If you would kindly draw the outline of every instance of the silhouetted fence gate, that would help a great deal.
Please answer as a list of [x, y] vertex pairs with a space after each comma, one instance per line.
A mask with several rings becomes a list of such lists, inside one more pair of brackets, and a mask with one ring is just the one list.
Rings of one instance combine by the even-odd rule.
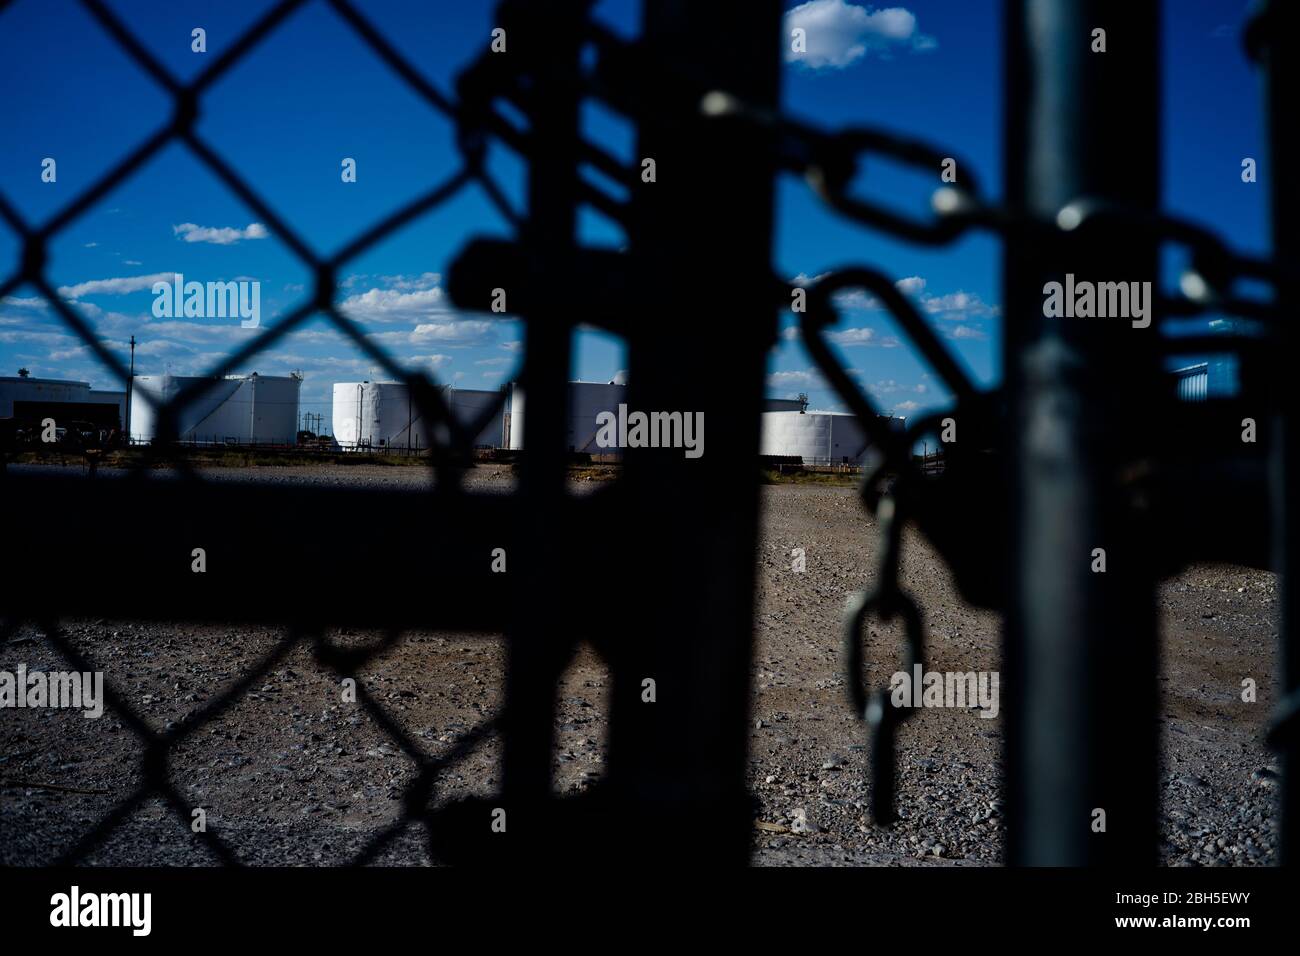
[[[1155, 580], [1190, 559], [1215, 558], [1292, 568], [1295, 516], [1284, 490], [1297, 485], [1295, 393], [1276, 373], [1296, 345], [1285, 307], [1295, 302], [1296, 185], [1283, 174], [1295, 134], [1285, 96], [1295, 89], [1295, 4], [1264, 3], [1247, 33], [1267, 88], [1275, 259], [1238, 256], [1207, 230], [1159, 214], [1159, 33], [1155, 4], [1007, 0], [1005, 204], [986, 202], [968, 165], [936, 193], [933, 219], [913, 219], [848, 193], [860, 158], [876, 154], [937, 174], [950, 152], [869, 128], [826, 133], [777, 113], [783, 10], [778, 0], [658, 0], [646, 3], [641, 39], [630, 43], [598, 27], [578, 0], [501, 3], [495, 20], [509, 35], [509, 56], [485, 54], [459, 77], [454, 99], [428, 84], [348, 0], [328, 2], [419, 97], [456, 123], [461, 166], [441, 184], [322, 260], [193, 128], [206, 92], [305, 1], [280, 2], [191, 84], [174, 79], [101, 0], [82, 1], [117, 44], [174, 98], [174, 117], [99, 182], [40, 227], [29, 224], [0, 196], [0, 215], [24, 242], [23, 262], [0, 295], [29, 283], [124, 383], [128, 372], [44, 277], [47, 243], [169, 143], [182, 143], [315, 272], [315, 295], [212, 371], [227, 374], [319, 312], [389, 374], [409, 382], [422, 417], [446, 425], [449, 438], [433, 449], [434, 490], [416, 493], [242, 486], [204, 481], [177, 455], [178, 480], [47, 478], [5, 476], [4, 633], [35, 620], [79, 670], [94, 669], [59, 631], [59, 615], [283, 624], [288, 633], [251, 672], [172, 731], [154, 732], [108, 681], [107, 702], [146, 744], [142, 785], [64, 856], [78, 861], [146, 799], [160, 794], [187, 825], [191, 809], [168, 775], [169, 750], [226, 709], [299, 644], [309, 644], [321, 666], [350, 677], [412, 627], [507, 633], [510, 651], [505, 713], [468, 732], [447, 755], [430, 759], [358, 684], [358, 701], [419, 767], [399, 821], [373, 839], [356, 863], [371, 861], [404, 826], [425, 823], [436, 855], [449, 861], [584, 855], [629, 859], [671, 836], [676, 856], [743, 862], [753, 815], [745, 786], [758, 498], [759, 427], [767, 353], [798, 291], [771, 274], [772, 194], [777, 173], [799, 173], [841, 214], [909, 241], [940, 246], [976, 228], [1005, 239], [1005, 386], [979, 392], [888, 275], [865, 266], [840, 270], [810, 286], [799, 322], [810, 355], [886, 456], [862, 487], [882, 533], [875, 589], [852, 602], [845, 634], [853, 704], [870, 728], [873, 813], [883, 822], [893, 814], [893, 737], [900, 715], [861, 685], [861, 626], [871, 614], [904, 622], [910, 658], [923, 661], [923, 619], [897, 577], [901, 522], [914, 520], [946, 556], [967, 599], [1006, 612], [1010, 861], [1022, 864], [1152, 862], [1157, 846]], [[428, 376], [407, 373], [334, 308], [337, 270], [394, 230], [467, 188], [480, 188], [516, 229], [513, 241], [469, 241], [450, 269], [449, 294], [460, 308], [485, 311], [496, 288], [527, 325], [521, 379], [530, 402], [519, 489], [511, 496], [468, 494], [459, 481], [484, 420], [459, 426]], [[621, 479], [582, 499], [566, 495], [565, 419], [573, 328], [583, 322], [627, 337], [630, 407], [700, 411], [729, 427], [710, 430], [708, 455], [695, 461], [668, 450], [628, 449]], [[877, 295], [955, 397], [955, 406], [897, 435], [885, 428], [824, 337], [836, 318], [832, 294], [852, 287]], [[551, 778], [555, 685], [579, 640], [593, 643], [613, 670], [608, 777], [576, 799], [553, 796]], [[1154, 327], [1043, 318], [1042, 284], [1067, 273], [1158, 283], [1157, 253], [1171, 244], [1190, 260], [1182, 295], [1158, 295]], [[1178, 341], [1177, 346], [1238, 355], [1243, 389], [1236, 398], [1182, 406], [1162, 384], [1163, 319], [1213, 311], [1255, 319], [1259, 332]], [[433, 807], [439, 771], [496, 731], [504, 735], [504, 785], [494, 799]], [[579, 134], [579, 105], [592, 96], [629, 117], [658, 174], [652, 185]], [[1274, 737], [1284, 751], [1283, 829], [1295, 835], [1296, 589], [1283, 578], [1284, 706]], [[518, 151], [529, 165], [526, 209], [515, 211], [484, 165], [490, 142]], [[575, 226], [583, 205], [623, 226], [629, 245], [621, 254], [582, 247]], [[303, 579], [324, 595], [400, 590], [425, 597], [407, 606], [340, 600], [326, 609], [293, 601]], [[942, 474], [923, 475], [910, 449], [954, 418], [959, 441], [944, 441]], [[322, 636], [327, 625], [382, 629], [388, 637], [365, 650], [335, 646]], [[342, 514], [365, 509], [367, 525], [306, 523], [277, 536], [285, 514]], [[159, 409], [160, 435], [175, 437], [177, 412], [204, 390], [199, 382]], [[628, 189], [621, 203], [578, 175], [587, 164]], [[1271, 282], [1274, 298], [1260, 304], [1234, 291], [1239, 279]], [[1260, 422], [1262, 446], [1234, 441], [1241, 417]], [[492, 807], [508, 809], [509, 838], [491, 837]], [[238, 862], [215, 830], [200, 835], [225, 862]], [[529, 119], [520, 131], [497, 110], [504, 100]], [[491, 573], [492, 549], [507, 549], [509, 573]], [[1107, 836], [1090, 832], [1093, 809], [1107, 810]], [[193, 548], [206, 549], [207, 574], [190, 573]], [[1221, 434], [1189, 457], [1187, 435]], [[1091, 573], [1092, 549], [1107, 550], [1107, 574]], [[1108, 52], [1091, 56], [1090, 35], [1105, 28]], [[109, 515], [130, 515], [131, 533], [105, 528]], [[587, 613], [577, 619], [564, 599], [578, 588]], [[656, 681], [656, 706], [640, 703], [644, 679]], [[272, 533], [274, 554], [247, 548]]]

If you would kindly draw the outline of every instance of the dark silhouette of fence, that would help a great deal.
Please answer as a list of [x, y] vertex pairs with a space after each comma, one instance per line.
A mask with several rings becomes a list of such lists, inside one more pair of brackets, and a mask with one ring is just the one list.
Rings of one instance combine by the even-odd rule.
[[[295, 647], [309, 644], [322, 668], [351, 677], [412, 627], [506, 633], [510, 645], [505, 710], [432, 759], [358, 686], [358, 702], [418, 766], [400, 821], [374, 837], [356, 862], [371, 861], [404, 826], [423, 823], [439, 859], [486, 861], [562, 855], [624, 859], [690, 829], [674, 852], [710, 863], [746, 860], [753, 812], [745, 786], [759, 479], [758, 456], [766, 358], [794, 289], [771, 273], [772, 194], [779, 173], [801, 174], [841, 215], [917, 244], [944, 245], [975, 229], [1005, 240], [1004, 385], [980, 392], [888, 276], [865, 265], [835, 272], [810, 286], [800, 321], [806, 349], [886, 457], [862, 485], [883, 537], [875, 589], [854, 600], [846, 630], [852, 704], [870, 728], [875, 817], [892, 815], [895, 711], [861, 685], [861, 623], [872, 614], [905, 623], [911, 657], [923, 660], [923, 617], [898, 580], [899, 525], [914, 520], [946, 557], [967, 600], [1005, 612], [1010, 861], [1070, 864], [1153, 862], [1157, 846], [1156, 634], [1153, 593], [1157, 577], [1196, 557], [1274, 564], [1283, 572], [1284, 716], [1274, 735], [1284, 754], [1283, 829], [1294, 845], [1296, 684], [1295, 513], [1284, 493], [1297, 479], [1295, 390], [1282, 388], [1277, 363], [1295, 352], [1296, 197], [1284, 160], [1296, 134], [1286, 101], [1296, 87], [1294, 4], [1263, 3], [1246, 31], [1267, 95], [1275, 257], [1265, 262], [1235, 254], [1206, 229], [1159, 213], [1159, 34], [1156, 3], [1105, 4], [1097, 0], [1006, 0], [1005, 202], [986, 201], [969, 165], [936, 193], [933, 219], [911, 219], [848, 192], [861, 159], [882, 155], [936, 175], [949, 151], [867, 127], [827, 132], [777, 112], [782, 13], [778, 0], [658, 0], [646, 4], [641, 37], [628, 42], [597, 26], [582, 0], [506, 0], [497, 11], [511, 54], [485, 54], [459, 76], [454, 95], [432, 87], [349, 0], [327, 2], [430, 109], [455, 121], [461, 167], [325, 259], [194, 130], [206, 93], [305, 2], [279, 2], [190, 84], [173, 78], [102, 0], [82, 0], [110, 37], [174, 99], [173, 117], [106, 175], [42, 225], [29, 224], [0, 195], [0, 216], [23, 241], [22, 267], [0, 284], [0, 296], [29, 283], [125, 384], [129, 372], [45, 277], [50, 240], [170, 143], [181, 143], [314, 272], [316, 290], [301, 306], [211, 370], [228, 374], [319, 312], [391, 377], [409, 383], [421, 416], [449, 430], [429, 458], [438, 478], [431, 492], [267, 488], [206, 482], [177, 454], [178, 481], [150, 481], [144, 465], [126, 480], [5, 476], [4, 633], [35, 620], [78, 670], [94, 669], [58, 629], [61, 615], [255, 621], [287, 628], [276, 648], [227, 692], [164, 733], [152, 730], [108, 681], [107, 703], [146, 744], [141, 789], [103, 818], [63, 858], [76, 862], [145, 800], [160, 794], [188, 826], [191, 809], [168, 775], [169, 750], [227, 709]], [[478, 497], [460, 486], [482, 423], [458, 424], [427, 374], [407, 372], [335, 309], [337, 270], [397, 229], [470, 188], [481, 189], [516, 230], [512, 240], [469, 240], [450, 268], [448, 290], [457, 307], [483, 311], [498, 287], [526, 326], [521, 380], [530, 402], [518, 492]], [[582, 322], [626, 337], [630, 406], [698, 411], [719, 422], [702, 460], [654, 449], [628, 449], [620, 479], [577, 499], [566, 494], [565, 412], [572, 329]], [[837, 318], [832, 294], [851, 287], [878, 296], [956, 399], [953, 407], [896, 435], [847, 373], [824, 335]], [[555, 685], [579, 640], [593, 644], [613, 671], [608, 776], [579, 797], [560, 799], [551, 788]], [[1043, 318], [1042, 283], [1069, 271], [1157, 282], [1157, 251], [1171, 243], [1189, 252], [1198, 294], [1159, 295], [1152, 328]], [[1234, 398], [1179, 407], [1162, 387], [1163, 320], [1212, 311], [1257, 319], [1263, 331], [1177, 342], [1240, 357], [1243, 389]], [[504, 737], [503, 787], [493, 799], [434, 806], [439, 772], [495, 732]], [[636, 124], [639, 155], [656, 159], [659, 180], [651, 185], [578, 132], [583, 99], [597, 98]], [[405, 606], [342, 601], [327, 612], [285, 599], [305, 580], [319, 593], [365, 591], [378, 581], [428, 598]], [[302, 526], [270, 555], [244, 547], [287, 513], [340, 514], [365, 507], [366, 525]], [[484, 165], [491, 142], [519, 152], [529, 166], [526, 208], [515, 210]], [[621, 253], [582, 247], [575, 219], [585, 205], [621, 225], [629, 241]], [[59, 586], [40, 570], [107, 551], [114, 557], [77, 588]], [[943, 417], [958, 423], [938, 475], [919, 467], [910, 452], [919, 439], [937, 440]], [[1262, 445], [1185, 440], [1245, 416], [1260, 421]], [[327, 625], [384, 629], [386, 640], [366, 650], [334, 646], [323, 635]], [[199, 382], [158, 409], [163, 459], [180, 410], [204, 389]], [[108, 539], [85, 515], [131, 514], [133, 535]], [[620, 202], [578, 176], [585, 163], [629, 190]], [[1242, 278], [1272, 283], [1274, 299], [1261, 305], [1234, 292]], [[590, 626], [560, 601], [582, 581]], [[214, 829], [199, 836], [226, 863], [239, 862]], [[509, 837], [491, 834], [492, 808], [508, 810]], [[1087, 37], [1106, 28], [1109, 51], [1091, 56]], [[207, 574], [190, 573], [191, 548], [207, 549]], [[509, 574], [491, 574], [491, 551], [509, 552]], [[1093, 807], [1108, 812], [1104, 840], [1089, 828]], [[1108, 573], [1091, 573], [1092, 548], [1107, 549]], [[529, 120], [520, 131], [498, 109], [505, 101]], [[656, 680], [656, 705], [641, 703], [643, 679]]]

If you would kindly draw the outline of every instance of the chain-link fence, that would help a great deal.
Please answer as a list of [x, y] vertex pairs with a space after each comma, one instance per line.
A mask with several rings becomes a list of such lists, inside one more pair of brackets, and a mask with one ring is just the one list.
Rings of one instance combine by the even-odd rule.
[[[745, 782], [764, 373], [779, 314], [802, 296], [770, 271], [773, 183], [779, 173], [799, 174], [843, 217], [906, 241], [939, 247], [981, 229], [1005, 242], [1004, 386], [979, 390], [891, 278], [868, 265], [839, 270], [809, 285], [797, 317], [808, 354], [884, 456], [862, 485], [883, 534], [874, 589], [851, 603], [846, 640], [852, 706], [869, 725], [874, 817], [886, 823], [893, 813], [893, 734], [902, 713], [862, 687], [861, 625], [872, 615], [904, 622], [910, 659], [924, 661], [923, 615], [898, 578], [901, 523], [913, 520], [941, 550], [967, 600], [1006, 614], [1010, 860], [1027, 864], [1150, 861], [1156, 852], [1156, 649], [1153, 592], [1158, 575], [1195, 556], [1268, 562], [1270, 544], [1285, 573], [1295, 535], [1284, 492], [1295, 475], [1294, 399], [1279, 389], [1275, 361], [1294, 352], [1284, 307], [1294, 299], [1294, 186], [1275, 180], [1273, 260], [1254, 259], [1229, 250], [1211, 231], [1157, 212], [1159, 24], [1155, 4], [1007, 0], [1005, 201], [988, 202], [969, 165], [935, 193], [932, 219], [911, 219], [849, 190], [863, 159], [888, 158], [935, 177], [953, 152], [871, 128], [823, 131], [778, 113], [780, 2], [647, 3], [637, 41], [604, 30], [581, 1], [501, 3], [495, 20], [510, 35], [510, 56], [484, 55], [459, 75], [454, 96], [432, 86], [348, 0], [327, 3], [430, 109], [455, 122], [460, 168], [325, 259], [194, 129], [206, 94], [306, 1], [279, 2], [189, 84], [176, 80], [102, 0], [82, 1], [112, 40], [173, 99], [172, 118], [46, 223], [30, 224], [0, 195], [0, 215], [22, 241], [22, 263], [0, 295], [29, 284], [124, 384], [129, 372], [45, 276], [48, 244], [170, 143], [185, 146], [313, 272], [314, 295], [210, 371], [227, 375], [319, 313], [381, 369], [408, 384], [422, 420], [446, 426], [446, 440], [432, 448], [433, 490], [407, 493], [255, 488], [205, 481], [172, 446], [179, 412], [208, 386], [198, 381], [156, 408], [160, 432], [152, 453], [182, 472], [177, 482], [113, 482], [9, 474], [2, 485], [14, 541], [5, 553], [5, 636], [33, 620], [78, 669], [94, 669], [59, 629], [58, 618], [80, 613], [180, 621], [212, 614], [205, 590], [238, 579], [220, 619], [283, 625], [288, 633], [225, 693], [166, 732], [155, 731], [109, 683], [107, 703], [145, 744], [142, 784], [64, 854], [77, 862], [145, 800], [160, 795], [187, 825], [193, 809], [170, 779], [168, 756], [298, 647], [308, 646], [323, 669], [351, 678], [411, 627], [506, 632], [509, 650], [504, 712], [431, 759], [358, 684], [358, 703], [418, 766], [397, 821], [373, 837], [356, 862], [372, 861], [405, 826], [424, 823], [442, 860], [520, 858], [562, 846], [591, 857], [623, 858], [709, 813], [716, 825], [688, 851], [707, 861], [744, 860], [753, 817]], [[458, 423], [429, 375], [410, 372], [336, 309], [338, 270], [387, 236], [467, 189], [480, 189], [515, 230], [512, 240], [472, 240], [453, 263], [448, 290], [457, 307], [481, 311], [500, 288], [526, 327], [520, 381], [530, 401], [518, 491], [506, 497], [468, 494], [460, 480], [485, 421]], [[579, 499], [566, 494], [565, 408], [572, 330], [583, 323], [626, 338], [632, 407], [691, 409], [730, 423], [700, 462], [629, 448], [617, 482]], [[826, 336], [846, 289], [876, 296], [954, 397], [954, 406], [895, 433], [849, 374]], [[591, 642], [612, 669], [608, 775], [580, 797], [559, 799], [551, 788], [556, 683], [580, 639]], [[1182, 249], [1190, 261], [1181, 294], [1158, 294], [1152, 329], [1042, 319], [1042, 282], [1070, 271], [1158, 280], [1157, 251]], [[1247, 34], [1266, 81], [1274, 170], [1285, 170], [1294, 10], [1266, 3]], [[1174, 404], [1160, 361], [1196, 347], [1240, 356], [1243, 388], [1228, 410]], [[37, 573], [78, 548], [96, 548], [76, 514], [138, 515], [134, 535], [111, 542], [116, 567], [69, 592]], [[495, 732], [503, 736], [504, 774], [500, 795], [432, 809], [440, 771]], [[642, 190], [638, 174], [580, 135], [579, 108], [590, 97], [623, 114], [637, 127], [638, 152], [675, 173]], [[404, 606], [309, 608], [278, 600], [291, 567], [324, 592], [381, 580], [430, 597]], [[267, 556], [248, 553], [245, 537], [291, 508], [339, 514], [364, 502], [374, 517], [366, 529], [308, 528]], [[1270, 422], [1271, 462], [1225, 445], [1181, 462], [1179, 436], [1240, 414]], [[1257, 319], [1261, 334], [1167, 340], [1158, 333], [1166, 318], [1212, 312]], [[486, 169], [490, 143], [516, 151], [527, 164], [527, 208], [515, 209]], [[621, 252], [583, 248], [575, 234], [579, 208], [591, 207], [623, 227], [629, 242]], [[1201, 526], [1194, 549], [1176, 530], [1191, 504], [1213, 499], [1241, 507]], [[585, 582], [592, 618], [621, 625], [587, 633], [557, 598], [573, 579]], [[323, 637], [327, 625], [385, 629], [386, 641], [365, 649], [340, 648]], [[1113, 839], [1092, 842], [1080, 822], [1097, 806], [1108, 809]], [[630, 191], [620, 203], [577, 174], [587, 164]], [[658, 317], [685, 302], [696, 320], [684, 340]], [[1089, 58], [1083, 39], [1098, 25], [1117, 38], [1104, 58]], [[924, 468], [911, 452], [923, 437], [942, 447], [943, 470]], [[1294, 587], [1284, 589], [1282, 634], [1288, 652], [1296, 631]], [[491, 843], [491, 812], [510, 810], [511, 841]], [[1234, 291], [1246, 279], [1270, 284], [1275, 296], [1262, 304]], [[1111, 553], [1108, 574], [1089, 574], [1088, 555], [1098, 541]], [[1294, 766], [1294, 721], [1277, 730], [1288, 768]], [[655, 709], [639, 704], [647, 674], [664, 690]], [[193, 543], [204, 542], [209, 573], [188, 573]], [[1294, 708], [1297, 654], [1286, 653], [1284, 685]], [[225, 863], [238, 860], [217, 832], [202, 838]], [[493, 548], [511, 553], [509, 575], [489, 571]], [[1295, 787], [1283, 790], [1285, 830], [1294, 829]], [[1113, 699], [1116, 672], [1135, 690], [1121, 707]], [[612, 527], [620, 534], [615, 552], [589, 545]], [[529, 120], [522, 132], [498, 110], [505, 103]], [[335, 555], [382, 556], [341, 570]]]

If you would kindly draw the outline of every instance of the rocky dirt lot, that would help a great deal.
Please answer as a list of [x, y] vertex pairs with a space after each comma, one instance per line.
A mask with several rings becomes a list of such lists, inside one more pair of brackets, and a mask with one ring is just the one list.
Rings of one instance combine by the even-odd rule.
[[[764, 488], [749, 782], [758, 804], [752, 859], [764, 865], [986, 865], [1001, 862], [1004, 827], [1000, 787], [1002, 722], [968, 709], [921, 709], [899, 731], [899, 822], [885, 829], [867, 823], [863, 731], [846, 707], [838, 627], [845, 597], [871, 580], [874, 526], [849, 487], [793, 484]], [[415, 766], [367, 714], [340, 699], [339, 683], [301, 645], [282, 658], [229, 710], [173, 749], [170, 778], [192, 804], [206, 808], [208, 825], [248, 864], [330, 865], [348, 861], [372, 834], [401, 815], [400, 795]], [[1164, 862], [1177, 865], [1276, 864], [1273, 812], [1277, 767], [1262, 741], [1275, 691], [1272, 680], [1277, 596], [1273, 575], [1240, 568], [1197, 565], [1161, 587]], [[141, 746], [130, 730], [111, 710], [98, 720], [56, 709], [0, 710], [0, 866], [50, 863], [136, 786]], [[161, 730], [210, 702], [266, 655], [283, 635], [275, 630], [88, 619], [62, 621], [65, 635], [151, 725]], [[440, 755], [502, 704], [502, 642], [456, 634], [409, 633], [362, 671], [363, 685], [425, 753]], [[901, 577], [925, 610], [930, 670], [998, 670], [998, 619], [961, 603], [944, 565], [921, 538], [906, 537]], [[584, 648], [571, 665], [559, 694], [556, 788], [578, 792], [602, 775], [607, 670]], [[137, 807], [86, 860], [98, 864], [183, 865], [216, 860], [160, 800]], [[406, 487], [429, 480], [422, 469], [367, 467], [254, 468], [258, 480]], [[499, 747], [490, 738], [442, 775], [438, 799], [490, 794], [497, 785]], [[0, 648], [0, 670], [64, 670], [70, 667], [39, 632], [25, 627]], [[401, 865], [431, 863], [421, 833], [410, 827], [377, 861]], [[889, 635], [874, 635], [872, 684], [886, 681], [898, 655]], [[507, 469], [477, 468], [470, 485], [483, 490], [509, 488]], [[377, 640], [379, 635], [336, 632], [329, 639], [345, 644]], [[1259, 682], [1259, 703], [1240, 701], [1245, 676]], [[793, 548], [806, 549], [806, 572], [791, 571]], [[212, 473], [220, 479], [246, 480], [251, 474], [234, 468]]]

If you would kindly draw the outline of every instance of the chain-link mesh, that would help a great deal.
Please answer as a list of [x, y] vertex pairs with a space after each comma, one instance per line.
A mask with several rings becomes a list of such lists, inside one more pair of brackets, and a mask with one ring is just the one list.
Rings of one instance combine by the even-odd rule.
[[[181, 144], [257, 215], [311, 272], [316, 282], [311, 297], [245, 346], [224, 357], [202, 377], [156, 407], [159, 440], [147, 447], [190, 481], [201, 481], [175, 444], [178, 413], [212, 386], [210, 380], [231, 373], [302, 325], [311, 316], [320, 314], [386, 372], [406, 382], [423, 419], [446, 426], [449, 444], [432, 448], [431, 460], [439, 481], [455, 484], [460, 471], [440, 466], [471, 459], [474, 438], [500, 410], [500, 400], [468, 423], [452, 415], [435, 380], [426, 373], [408, 371], [336, 309], [337, 270], [398, 229], [441, 206], [463, 190], [477, 184], [510, 224], [521, 222], [485, 167], [489, 131], [500, 141], [520, 148], [520, 137], [484, 104], [457, 103], [423, 78], [348, 0], [329, 0], [329, 5], [425, 104], [455, 122], [462, 166], [434, 188], [417, 197], [352, 239], [330, 258], [317, 257], [299, 233], [194, 129], [206, 93], [285, 22], [305, 1], [287, 0], [275, 5], [191, 82], [183, 84], [171, 74], [102, 0], [84, 0], [83, 4], [119, 48], [172, 98], [172, 118], [41, 226], [31, 225], [0, 193], [0, 215], [22, 240], [22, 267], [0, 285], [0, 298], [25, 284], [32, 286], [117, 379], [129, 388], [130, 373], [72, 305], [62, 300], [45, 274], [47, 248], [54, 239], [172, 142]], [[309, 635], [295, 629], [210, 705], [190, 713], [176, 730], [159, 734], [131, 707], [110, 680], [105, 687], [105, 702], [143, 743], [142, 786], [103, 816], [83, 838], [61, 855], [61, 863], [83, 860], [118, 825], [152, 796], [162, 797], [188, 829], [194, 810], [170, 780], [168, 751], [238, 703], [244, 692], [303, 643], [309, 644], [317, 662], [343, 678], [357, 679], [358, 671], [401, 638], [393, 631], [377, 646], [349, 650], [330, 644], [319, 630]], [[404, 815], [369, 840], [353, 863], [360, 866], [373, 860], [398, 833], [427, 813], [439, 773], [496, 730], [491, 719], [460, 737], [444, 756], [429, 758], [357, 681], [357, 703], [420, 769], [403, 794]], [[40, 630], [79, 670], [95, 670], [53, 621], [44, 621]], [[215, 833], [204, 829], [197, 834], [224, 864], [238, 864], [238, 855]], [[23, 622], [8, 617], [0, 639], [9, 637]], [[136, 397], [157, 405], [157, 397], [147, 390], [133, 390]], [[149, 457], [135, 462], [136, 471], [150, 467]], [[435, 441], [441, 430], [429, 428]]]
[[[573, 208], [514, 209], [485, 166], [490, 142], [516, 150], [532, 167], [569, 160], [590, 164], [619, 184], [634, 184], [636, 175], [593, 143], [560, 143], [568, 111], [584, 97], [599, 98], [644, 128], [664, 125], [672, 108], [686, 108], [695, 123], [717, 124], [759, 146], [760, 175], [800, 174], [831, 208], [853, 221], [911, 243], [941, 246], [981, 229], [1018, 248], [1046, 245], [1069, 249], [1122, 233], [1129, 242], [1182, 249], [1189, 262], [1179, 295], [1159, 294], [1153, 312], [1166, 318], [1228, 313], [1260, 321], [1266, 333], [1158, 339], [1159, 355], [1203, 349], [1237, 353], [1245, 364], [1263, 362], [1281, 318], [1278, 305], [1294, 275], [1292, 264], [1242, 256], [1200, 225], [1084, 194], [1047, 216], [985, 200], [968, 163], [958, 163], [961, 180], [934, 193], [932, 219], [913, 219], [849, 192], [863, 157], [884, 157], [932, 175], [953, 153], [879, 130], [855, 128], [829, 134], [775, 113], [772, 106], [706, 79], [647, 40], [621, 40], [588, 17], [588, 3], [502, 3], [497, 20], [520, 32], [545, 32], [547, 50], [516, 58], [484, 56], [461, 74], [454, 97], [429, 84], [349, 0], [324, 0], [427, 106], [456, 124], [460, 168], [325, 259], [194, 129], [205, 95], [306, 1], [288, 0], [277, 4], [189, 84], [174, 78], [102, 0], [81, 0], [106, 33], [172, 99], [172, 118], [81, 194], [40, 226], [29, 224], [1, 194], [0, 216], [23, 241], [22, 265], [0, 285], [0, 297], [25, 284], [33, 286], [118, 380], [128, 382], [128, 371], [44, 275], [48, 243], [170, 143], [180, 143], [256, 214], [314, 275], [315, 290], [306, 302], [209, 370], [210, 377], [230, 373], [319, 313], [387, 373], [408, 383], [424, 420], [446, 425], [451, 438], [431, 455], [440, 494], [459, 495], [458, 476], [479, 431], [499, 406], [469, 425], [453, 417], [431, 376], [407, 371], [335, 308], [337, 270], [393, 232], [470, 188], [479, 188], [516, 233], [514, 242], [476, 242], [467, 247], [453, 270], [451, 292], [458, 305], [481, 308], [487, 275], [514, 277], [533, 361], [566, 366], [568, 345], [537, 326], [540, 314], [567, 310], [559, 332], [585, 321], [635, 338], [640, 311], [631, 307], [626, 286], [651, 278], [654, 243], [632, 243], [631, 259], [574, 248], [547, 251], [549, 224], [562, 223]], [[1003, 607], [1008, 598], [984, 561], [974, 562], [943, 523], [961, 512], [966, 530], [984, 520], [990, 540], [1004, 543], [1008, 516], [974, 506], [1006, 463], [1006, 390], [980, 391], [890, 277], [867, 265], [832, 272], [808, 288], [807, 308], [799, 317], [803, 344], [821, 372], [882, 453], [882, 461], [863, 482], [863, 502], [881, 518], [882, 545], [875, 590], [855, 597], [848, 616], [847, 655], [852, 707], [871, 727], [873, 807], [880, 823], [892, 819], [894, 731], [901, 715], [861, 687], [861, 626], [869, 614], [904, 619], [910, 663], [923, 661], [922, 615], [898, 579], [902, 521], [915, 520], [938, 544], [968, 598], [988, 606]], [[878, 298], [953, 395], [953, 408], [921, 419], [900, 435], [882, 425], [878, 407], [852, 378], [825, 335], [837, 321], [835, 295], [857, 289]], [[169, 779], [168, 750], [237, 703], [241, 695], [294, 649], [309, 646], [320, 666], [348, 678], [401, 638], [397, 629], [369, 649], [346, 649], [330, 644], [315, 625], [295, 627], [226, 692], [167, 733], [154, 732], [110, 684], [106, 700], [145, 747], [141, 787], [100, 820], [63, 858], [80, 861], [143, 801], [160, 795], [186, 825], [193, 809]], [[414, 822], [438, 826], [430, 807], [440, 771], [506, 724], [492, 718], [466, 734], [442, 757], [429, 758], [358, 684], [358, 702], [420, 769], [403, 793], [403, 814], [371, 839], [354, 863], [371, 862], [398, 833]], [[962, 421], [963, 440], [944, 449], [945, 469], [937, 482], [919, 470], [910, 449], [945, 417]], [[574, 179], [568, 199], [592, 208], [644, 238], [648, 213]], [[179, 413], [209, 386], [198, 381], [159, 406], [160, 450], [194, 485], [203, 483], [181, 456], [169, 453]], [[535, 695], [549, 695], [564, 648], [514, 660], [540, 664]], [[52, 619], [40, 619], [41, 630], [74, 665], [93, 669]], [[557, 303], [558, 278], [540, 273], [563, 261], [588, 285]], [[522, 133], [492, 108], [497, 97], [512, 99], [536, 126]], [[790, 307], [792, 286], [772, 276], [759, 298], [771, 307]], [[1233, 291], [1240, 280], [1270, 283], [1276, 295], [1262, 303]], [[587, 73], [563, 55], [586, 43], [595, 46], [597, 64]], [[520, 748], [542, 749], [550, 738], [515, 722]], [[546, 481], [538, 481], [519, 493], [528, 506], [546, 508]], [[237, 855], [214, 833], [201, 838], [224, 863], [238, 863]], [[776, 4], [754, 13], [759, 36], [775, 28]], [[545, 94], [521, 95], [525, 80], [550, 84]], [[733, 652], [726, 665], [744, 671], [748, 659]], [[610, 515], [629, 514], [613, 492]], [[672, 4], [658, 26], [685, 13]], [[506, 706], [526, 691], [511, 683]], [[3, 632], [12, 635], [22, 621], [11, 616]], [[639, 728], [627, 741], [648, 742]]]

